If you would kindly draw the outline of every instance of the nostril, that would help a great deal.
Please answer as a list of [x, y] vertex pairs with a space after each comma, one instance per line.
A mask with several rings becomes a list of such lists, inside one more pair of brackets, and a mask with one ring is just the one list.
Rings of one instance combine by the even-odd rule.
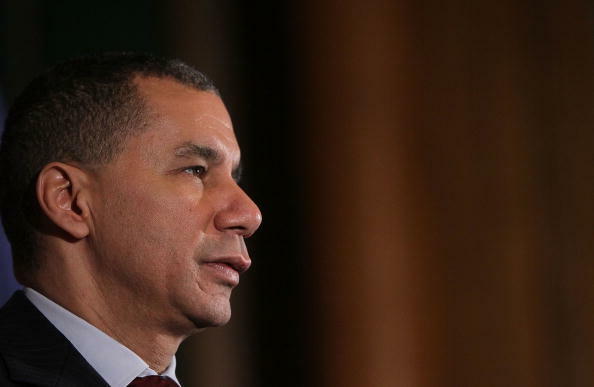
[[221, 206], [217, 211], [214, 218], [215, 227], [221, 231], [226, 231], [247, 238], [253, 235], [260, 225], [262, 218], [259, 208], [243, 190], [238, 186], [234, 184], [234, 189], [229, 194], [231, 195], [222, 197], [220, 202]]

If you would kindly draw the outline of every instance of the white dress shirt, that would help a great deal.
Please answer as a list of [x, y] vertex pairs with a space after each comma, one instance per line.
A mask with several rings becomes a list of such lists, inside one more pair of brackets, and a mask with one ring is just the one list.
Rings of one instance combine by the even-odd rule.
[[[25, 288], [24, 292], [26, 296], [33, 304], [72, 344], [85, 359], [111, 387], [125, 387], [137, 377], [159, 374], [151, 369], [138, 355], [94, 326], [57, 304], [38, 292], [30, 288]], [[168, 368], [160, 375], [169, 377], [179, 385], [179, 382], [175, 376], [176, 360], [174, 355]]]

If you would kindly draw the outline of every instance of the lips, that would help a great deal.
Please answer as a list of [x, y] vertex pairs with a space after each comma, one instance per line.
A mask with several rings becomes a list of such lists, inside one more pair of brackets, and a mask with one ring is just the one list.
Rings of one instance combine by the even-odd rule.
[[251, 265], [251, 260], [247, 259], [242, 256], [230, 256], [228, 257], [220, 257], [207, 260], [206, 263], [224, 264], [241, 274], [248, 270]]
[[245, 258], [242, 256], [227, 256], [225, 257], [220, 257], [209, 259], [203, 263], [205, 267], [210, 269], [214, 275], [224, 282], [235, 287], [239, 282], [239, 275], [248, 270], [251, 265], [249, 258]]

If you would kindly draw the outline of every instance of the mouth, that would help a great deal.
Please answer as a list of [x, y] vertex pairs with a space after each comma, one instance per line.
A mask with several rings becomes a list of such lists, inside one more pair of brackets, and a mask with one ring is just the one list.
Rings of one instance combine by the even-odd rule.
[[219, 257], [208, 260], [202, 264], [206, 268], [216, 277], [223, 282], [233, 287], [238, 285], [239, 281], [239, 276], [248, 270], [251, 265], [249, 258], [245, 258], [242, 256], [230, 256], [226, 257]]

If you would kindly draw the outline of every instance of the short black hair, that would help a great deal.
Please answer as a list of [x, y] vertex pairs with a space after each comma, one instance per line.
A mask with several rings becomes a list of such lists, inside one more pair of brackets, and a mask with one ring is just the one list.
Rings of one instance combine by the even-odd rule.
[[147, 127], [148, 113], [143, 96], [138, 92], [135, 79], [139, 77], [169, 78], [200, 91], [218, 92], [212, 81], [199, 71], [179, 60], [160, 58], [149, 54], [133, 53], [104, 53], [75, 58], [56, 65], [33, 80], [15, 101], [8, 113], [0, 147], [0, 213], [6, 234], [11, 244], [16, 277], [37, 267], [35, 260], [36, 235], [39, 231], [38, 222], [41, 214], [35, 193], [35, 187], [38, 174], [45, 165], [53, 161], [74, 162], [91, 167], [108, 163], [121, 152], [126, 139]]

